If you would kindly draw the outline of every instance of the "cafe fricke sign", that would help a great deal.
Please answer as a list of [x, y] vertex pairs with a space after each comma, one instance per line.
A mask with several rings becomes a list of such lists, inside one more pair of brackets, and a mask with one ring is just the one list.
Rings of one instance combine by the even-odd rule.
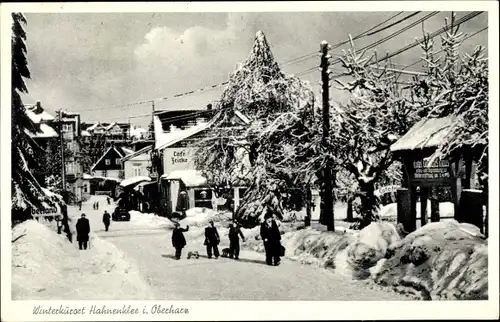
[[164, 160], [163, 164], [164, 168], [164, 174], [168, 174], [167, 175], [173, 171], [180, 170], [195, 170], [195, 158], [196, 148], [189, 148], [166, 148], [164, 151]]

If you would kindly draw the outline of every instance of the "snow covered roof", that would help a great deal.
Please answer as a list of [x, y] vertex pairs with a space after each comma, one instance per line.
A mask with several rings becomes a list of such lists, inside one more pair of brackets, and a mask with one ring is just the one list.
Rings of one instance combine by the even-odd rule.
[[113, 127], [118, 123], [114, 122], [109, 125], [110, 126], [105, 127], [106, 132], [107, 131], [113, 128]]
[[134, 153], [126, 155], [127, 156], [123, 157], [121, 161], [123, 162], [135, 157], [136, 156], [138, 156], [148, 152], [153, 148], [153, 145], [152, 145], [145, 147], [139, 150], [134, 152]]
[[128, 148], [122, 147], [121, 146], [121, 150], [127, 155], [133, 154], [134, 152], [133, 150]]
[[95, 176], [93, 176], [94, 179], [98, 179], [102, 180], [109, 181], [121, 182], [121, 179], [112, 177]]
[[215, 123], [215, 120], [219, 118], [220, 113], [218, 113], [212, 120], [206, 123], [201, 123], [197, 125], [187, 129], [183, 130], [175, 130], [168, 133], [164, 133], [162, 129], [162, 125], [159, 118], [156, 114], [154, 118], [155, 142], [155, 148], [160, 150], [198, 133], [208, 128]]
[[97, 122], [91, 126], [87, 128], [87, 131], [92, 131], [96, 129], [100, 124], [101, 123]]
[[121, 158], [122, 158], [130, 154], [134, 153], [134, 151], [130, 149], [124, 147], [114, 146], [110, 146], [102, 155], [95, 164], [91, 167], [91, 171], [94, 171], [95, 167], [103, 160], [110, 150], [114, 149]]
[[126, 179], [125, 178], [122, 182], [121, 180], [120, 186], [125, 187], [141, 182], [147, 181], [151, 181], [151, 178], [144, 176], [136, 176]]
[[162, 179], [171, 180], [182, 180], [187, 187], [195, 187], [202, 186], [206, 185], [207, 180], [203, 176], [201, 172], [197, 170], [174, 170], [169, 175], [165, 174], [161, 176]]
[[138, 184], [134, 187], [135, 192], [136, 191], [143, 192], [145, 186], [154, 184], [157, 182], [142, 182]]
[[141, 138], [143, 134], [148, 132], [148, 130], [140, 127], [134, 127], [130, 129], [130, 136], [132, 137]]
[[35, 133], [35, 134], [27, 130], [24, 131], [31, 137], [34, 138], [53, 138], [58, 137], [58, 133], [50, 126], [46, 124], [42, 123], [40, 125], [39, 132]]
[[83, 180], [87, 180], [94, 179], [94, 177], [88, 174], [84, 173], [83, 172], [82, 178]]
[[38, 105], [35, 105], [31, 106], [26, 106], [26, 113], [27, 115], [34, 123], [38, 124], [42, 122], [43, 121], [52, 121], [56, 118], [55, 117], [46, 112], [43, 108], [36, 106]]
[[455, 123], [456, 119], [450, 115], [449, 117], [437, 118], [429, 118], [423, 119], [418, 122], [403, 136], [391, 146], [390, 150], [394, 152], [399, 151], [412, 150], [428, 148], [435, 148], [440, 145], [448, 134], [451, 126]]
[[83, 136], [91, 136], [91, 135], [88, 131], [84, 130], [81, 132], [82, 137]]

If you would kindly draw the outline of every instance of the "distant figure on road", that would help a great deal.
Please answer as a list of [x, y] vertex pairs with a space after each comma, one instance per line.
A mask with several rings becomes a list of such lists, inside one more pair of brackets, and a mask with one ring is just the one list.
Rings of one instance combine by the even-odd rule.
[[111, 204], [111, 200], [110, 197], [107, 197], [107, 202], [109, 206]]
[[79, 218], [76, 224], [77, 238], [77, 240], [79, 245], [79, 249], [82, 250], [82, 246], [86, 251], [87, 247], [87, 244], [89, 239], [90, 227], [89, 221], [86, 217], [85, 214], [82, 214], [80, 220]]
[[79, 207], [80, 212], [81, 211], [82, 205], [82, 201], [81, 199], [78, 203]]
[[93, 205], [93, 209], [96, 210], [96, 202], [94, 202]]
[[172, 235], [172, 242], [173, 246], [175, 249], [175, 257], [178, 261], [181, 257], [181, 254], [182, 250], [186, 245], [186, 240], [183, 234], [183, 232], [187, 232], [189, 230], [189, 226], [186, 226], [186, 229], [181, 228], [179, 223], [176, 222], [174, 225], [175, 225]]
[[261, 224], [260, 233], [262, 239], [264, 243], [265, 250], [266, 256], [266, 264], [278, 266], [280, 264], [281, 246], [280, 239], [281, 241], [281, 236], [278, 225], [271, 212], [268, 212], [265, 216], [265, 221]]
[[230, 242], [230, 252], [229, 256], [230, 258], [239, 259], [240, 245], [239, 241], [239, 237], [240, 235], [244, 242], [245, 241], [245, 237], [241, 231], [239, 224], [238, 224], [235, 219], [232, 224], [229, 227], [229, 234], [228, 234]]
[[105, 228], [106, 231], [108, 231], [110, 224], [111, 217], [109, 213], [105, 210], [104, 214], [103, 215], [103, 221]]
[[99, 208], [99, 202], [96, 202], [96, 210], [100, 209]]
[[214, 255], [216, 259], [219, 257], [219, 253], [218, 246], [220, 239], [217, 229], [214, 225], [214, 222], [210, 219], [208, 227], [205, 228], [205, 240], [204, 245], [206, 245], [208, 258], [212, 258], [212, 249]]

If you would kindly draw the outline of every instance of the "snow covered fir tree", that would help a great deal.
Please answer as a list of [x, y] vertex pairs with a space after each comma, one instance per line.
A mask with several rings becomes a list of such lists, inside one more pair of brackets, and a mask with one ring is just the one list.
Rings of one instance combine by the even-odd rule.
[[51, 194], [48, 190], [44, 189], [41, 185], [35, 178], [32, 171], [40, 167], [41, 160], [36, 158], [37, 151], [41, 149], [28, 134], [29, 132], [38, 134], [39, 130], [27, 115], [20, 95], [28, 92], [24, 79], [32, 77], [28, 68], [26, 40], [27, 36], [23, 27], [27, 22], [23, 14], [19, 13], [12, 13], [13, 22], [12, 26], [11, 49], [12, 58], [11, 67], [12, 77], [11, 102], [12, 124], [11, 132], [12, 136], [12, 157], [11, 161], [12, 169], [11, 183], [12, 201], [12, 224], [31, 218], [31, 209], [49, 209], [62, 202], [57, 196]]
[[[233, 73], [217, 107], [221, 113], [215, 127], [219, 130], [217, 134], [207, 137], [205, 146], [197, 152], [198, 164], [202, 165], [203, 171], [219, 187], [231, 187], [234, 182], [243, 182], [249, 187], [241, 205], [236, 211], [235, 217], [245, 226], [252, 227], [262, 220], [267, 210], [271, 210], [279, 217], [283, 217], [283, 195], [304, 185], [308, 175], [298, 172], [294, 173], [292, 169], [299, 169], [299, 163], [305, 159], [298, 152], [303, 142], [307, 142], [306, 129], [313, 121], [314, 95], [309, 85], [298, 78], [284, 74], [275, 60], [263, 31], [258, 31], [252, 49], [246, 60], [241, 63]], [[248, 126], [237, 131], [221, 126], [237, 112], [241, 113], [249, 118]]]

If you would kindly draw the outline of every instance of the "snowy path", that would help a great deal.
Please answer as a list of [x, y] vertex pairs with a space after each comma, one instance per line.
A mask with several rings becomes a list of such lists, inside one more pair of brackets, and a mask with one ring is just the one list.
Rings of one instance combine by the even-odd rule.
[[[113, 222], [109, 232], [105, 232], [100, 221], [103, 210], [93, 211], [91, 203], [84, 206], [95, 234], [111, 242], [138, 266], [142, 274], [152, 288], [155, 298], [165, 300], [409, 300], [404, 296], [388, 291], [372, 289], [362, 282], [356, 282], [334, 274], [328, 270], [305, 265], [284, 259], [279, 267], [265, 266], [263, 254], [242, 249], [239, 261], [222, 258], [216, 260], [206, 258], [206, 253], [201, 243], [194, 245], [190, 242], [191, 231], [185, 234], [189, 245], [183, 250], [183, 257], [179, 262], [173, 259], [174, 250], [171, 246], [171, 232], [164, 228], [142, 227], [132, 218], [131, 222]], [[189, 250], [198, 250], [201, 258], [187, 260], [186, 255]], [[224, 241], [220, 248], [228, 247]], [[192, 229], [192, 234], [197, 234], [196, 229]]]

